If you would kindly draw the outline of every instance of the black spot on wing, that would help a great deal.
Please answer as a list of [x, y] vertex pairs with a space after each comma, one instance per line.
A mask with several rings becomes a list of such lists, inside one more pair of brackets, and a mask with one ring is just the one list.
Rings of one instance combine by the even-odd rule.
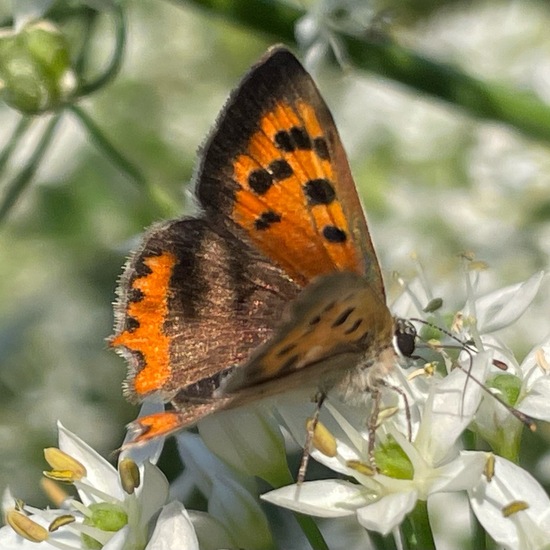
[[342, 243], [346, 242], [347, 238], [346, 232], [339, 228], [335, 226], [328, 225], [323, 228], [322, 233], [326, 240], [332, 243]]

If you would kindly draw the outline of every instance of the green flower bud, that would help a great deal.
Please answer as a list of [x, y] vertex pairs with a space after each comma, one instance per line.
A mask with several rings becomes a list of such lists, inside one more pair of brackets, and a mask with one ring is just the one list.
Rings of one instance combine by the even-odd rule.
[[76, 77], [72, 69], [68, 46], [65, 38], [59, 30], [49, 22], [41, 21], [26, 25], [18, 32], [5, 30], [0, 33], [0, 91], [4, 100], [10, 105], [26, 114], [33, 114], [54, 110], [64, 103], [73, 93], [76, 88]]

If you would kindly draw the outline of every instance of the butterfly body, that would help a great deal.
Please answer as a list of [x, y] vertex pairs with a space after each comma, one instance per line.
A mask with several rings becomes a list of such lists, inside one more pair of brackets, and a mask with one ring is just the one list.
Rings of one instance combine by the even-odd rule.
[[197, 176], [196, 193], [201, 210], [198, 215], [153, 226], [127, 264], [119, 286], [115, 333], [111, 342], [130, 362], [125, 394], [135, 402], [157, 394], [175, 409], [140, 421], [138, 440], [168, 433], [192, 423], [209, 413], [294, 389], [327, 390], [357, 386], [362, 391], [393, 364], [394, 321], [386, 305], [382, 277], [361, 206], [336, 126], [311, 77], [288, 50], [280, 47], [271, 49], [248, 74], [229, 100], [202, 151]]

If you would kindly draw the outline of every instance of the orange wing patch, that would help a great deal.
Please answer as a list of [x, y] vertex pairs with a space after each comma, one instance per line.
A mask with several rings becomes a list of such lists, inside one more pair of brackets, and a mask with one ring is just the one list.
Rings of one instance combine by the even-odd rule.
[[126, 315], [131, 324], [131, 328], [126, 328], [111, 341], [112, 346], [123, 346], [133, 354], [141, 355], [140, 367], [131, 384], [133, 390], [138, 396], [142, 397], [161, 388], [168, 380], [171, 372], [169, 351], [170, 339], [163, 331], [164, 322], [168, 314], [169, 283], [177, 260], [173, 254], [165, 252], [163, 254], [145, 257], [143, 263], [149, 271], [146, 275], [136, 277], [131, 283], [131, 287], [133, 299], [129, 299], [127, 307]]
[[249, 139], [245, 153], [236, 157], [233, 163], [234, 179], [241, 186], [237, 192], [232, 216], [239, 225], [244, 228], [252, 242], [269, 257], [275, 260], [303, 287], [314, 277], [337, 270], [361, 273], [362, 268], [349, 226], [336, 193], [335, 175], [330, 158], [330, 147], [312, 106], [300, 100], [295, 103], [278, 103], [275, 108], [262, 116], [258, 130]]

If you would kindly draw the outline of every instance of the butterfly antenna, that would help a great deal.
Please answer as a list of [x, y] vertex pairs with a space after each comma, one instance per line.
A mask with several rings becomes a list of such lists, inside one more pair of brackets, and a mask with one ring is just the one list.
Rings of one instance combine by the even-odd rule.
[[[459, 348], [469, 353], [474, 353], [478, 350], [470, 344], [464, 342], [458, 337], [446, 329], [439, 326], [423, 319], [417, 318], [410, 318], [410, 321], [412, 321], [420, 323], [430, 327], [444, 334], [459, 344]], [[450, 347], [449, 345], [444, 347]]]
[[508, 410], [509, 412], [526, 426], [533, 432], [537, 429], [534, 419], [512, 406], [502, 399], [499, 395], [494, 393], [484, 384], [472, 375], [468, 368], [466, 369], [457, 363], [455, 363], [456, 367], [463, 371], [468, 377], [470, 379], [480, 387], [488, 394]]
[[[477, 350], [469, 344], [463, 342], [457, 337], [447, 330], [425, 320], [417, 318], [412, 318], [409, 320], [418, 322], [431, 327], [443, 333], [460, 344], [460, 348], [468, 353], [470, 366], [466, 369], [456, 362], [452, 364], [463, 371], [467, 376], [467, 381], [471, 380], [475, 383], [510, 412], [516, 418], [526, 426], [533, 432], [536, 431], [536, 424], [532, 418], [506, 402], [498, 395], [490, 391], [488, 387], [476, 378], [471, 372], [473, 364], [473, 355]], [[507, 366], [502, 362], [497, 360], [492, 363], [502, 370], [506, 370]], [[441, 347], [448, 347], [446, 346], [438, 346]]]

